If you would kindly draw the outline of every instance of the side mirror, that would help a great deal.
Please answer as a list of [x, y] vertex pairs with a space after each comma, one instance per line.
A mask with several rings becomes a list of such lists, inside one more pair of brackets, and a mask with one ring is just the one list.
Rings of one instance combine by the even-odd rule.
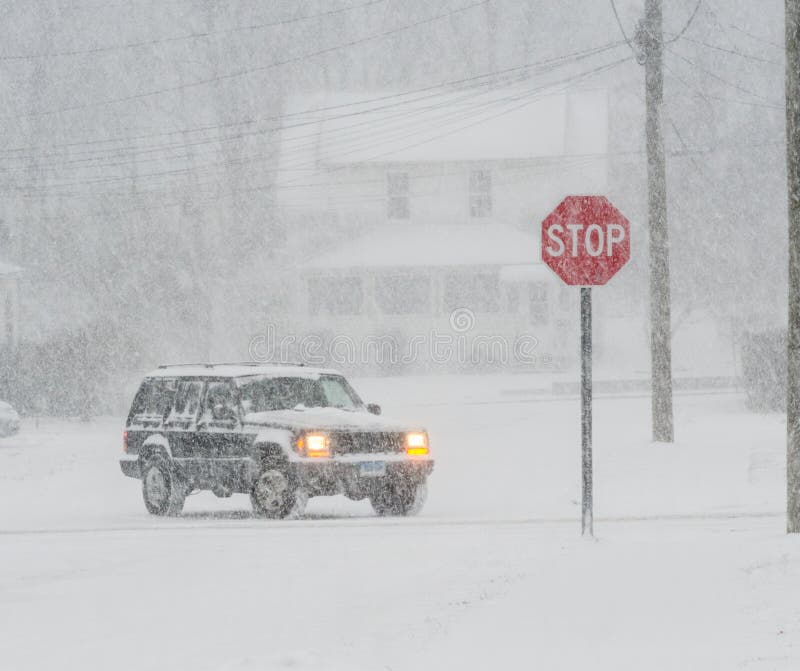
[[372, 403], [366, 405], [366, 407], [368, 412], [375, 415], [380, 415], [382, 411], [380, 405]]

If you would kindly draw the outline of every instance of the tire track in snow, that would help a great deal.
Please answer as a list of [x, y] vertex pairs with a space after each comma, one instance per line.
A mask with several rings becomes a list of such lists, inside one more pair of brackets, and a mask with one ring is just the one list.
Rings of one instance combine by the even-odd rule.
[[[392, 520], [364, 517], [346, 518], [309, 518], [284, 522], [255, 522], [222, 524], [216, 521], [208, 524], [188, 524], [179, 522], [173, 525], [155, 525], [92, 527], [82, 527], [51, 529], [44, 528], [30, 529], [0, 530], [0, 538], [51, 535], [56, 536], [61, 535], [146, 533], [212, 531], [243, 531], [262, 530], [272, 532], [296, 533], [308, 529], [321, 530], [358, 529], [372, 530], [376, 528], [412, 530], [436, 527], [503, 527], [549, 525], [580, 525], [579, 517], [567, 517], [504, 519], [441, 519]], [[678, 514], [595, 517], [596, 523], [618, 523], [641, 522], [767, 519], [782, 518], [786, 513], [773, 511], [694, 513]], [[218, 520], [220, 515], [210, 515], [209, 520]]]

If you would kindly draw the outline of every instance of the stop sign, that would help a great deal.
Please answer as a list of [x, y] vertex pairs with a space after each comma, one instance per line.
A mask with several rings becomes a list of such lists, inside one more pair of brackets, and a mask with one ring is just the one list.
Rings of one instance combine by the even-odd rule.
[[542, 223], [541, 255], [543, 260], [566, 284], [576, 286], [605, 285], [630, 258], [630, 222], [603, 196], [567, 196]]

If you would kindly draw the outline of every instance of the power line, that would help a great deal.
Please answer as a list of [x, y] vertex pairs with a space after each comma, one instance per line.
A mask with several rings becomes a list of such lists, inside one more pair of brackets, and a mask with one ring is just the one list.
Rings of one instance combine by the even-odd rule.
[[[504, 166], [503, 171], [527, 170], [544, 174], [554, 171], [572, 170], [590, 164], [595, 161], [617, 156], [642, 156], [645, 151], [641, 149], [588, 154], [561, 155], [562, 163], [554, 165], [549, 162], [545, 164], [536, 164], [537, 158], [528, 159], [532, 164]], [[718, 144], [712, 147], [690, 147], [683, 142], [683, 151], [671, 150], [667, 154], [675, 159], [686, 158], [691, 160], [693, 156], [710, 154], [719, 151], [736, 151], [742, 148], [762, 148], [782, 145], [783, 141], [772, 141], [752, 143], [734, 143], [727, 145]], [[272, 204], [279, 209], [304, 209], [313, 204], [343, 206], [369, 202], [385, 202], [387, 195], [339, 198], [334, 200], [327, 197], [310, 200], [304, 193], [301, 203], [289, 204]], [[177, 187], [171, 186], [166, 188], [144, 189], [137, 189], [134, 195], [130, 190], [97, 193], [75, 192], [61, 192], [52, 194], [59, 197], [74, 197], [84, 199], [88, 195], [95, 197], [143, 197], [156, 196]], [[194, 203], [213, 202], [245, 193], [262, 192], [274, 189], [274, 183], [236, 189], [201, 200], [196, 200], [197, 191], [191, 197]], [[375, 179], [355, 180], [337, 183], [337, 186], [354, 186], [385, 183], [385, 177]], [[304, 189], [327, 186], [324, 182], [308, 182], [281, 186], [281, 189]], [[163, 209], [182, 206], [182, 201], [152, 207], [144, 206], [149, 209]], [[436, 177], [466, 175], [464, 170], [436, 173]], [[122, 210], [114, 210], [118, 213], [141, 211], [141, 206], [132, 209]], [[444, 193], [465, 192], [464, 188], [458, 187], [453, 189], [449, 189]], [[439, 190], [433, 192], [412, 195], [434, 195], [443, 192]], [[518, 180], [507, 180], [496, 185], [505, 185]], [[197, 186], [213, 186], [217, 183], [205, 183]], [[698, 164], [694, 162], [695, 167], [699, 169]]]
[[0, 56], [0, 61], [33, 60], [95, 54], [154, 46], [161, 44], [200, 39], [205, 39], [219, 35], [231, 34], [239, 32], [254, 31], [322, 18], [369, 7], [378, 4], [384, 3], [388, 0], [370, 0], [358, 5], [354, 5], [309, 15], [305, 15], [267, 23], [244, 26], [214, 31], [210, 31], [170, 37], [92, 48], [30, 54], [20, 54]]
[[641, 52], [633, 44], [627, 34], [622, 23], [614, 0], [610, 0], [612, 10], [624, 40], [630, 48], [639, 63], [641, 57]]
[[[285, 125], [276, 125], [252, 131], [240, 132], [234, 135], [218, 136], [187, 142], [179, 142], [141, 147], [135, 146], [111, 148], [110, 150], [97, 150], [88, 152], [89, 157], [65, 161], [65, 165], [80, 162], [102, 160], [117, 155], [121, 156], [127, 153], [134, 156], [139, 155], [226, 142], [304, 127], [317, 125], [321, 123], [366, 115], [379, 111], [405, 107], [418, 102], [447, 95], [450, 91], [439, 91], [434, 93], [416, 98], [403, 101], [331, 116], [317, 118]], [[482, 82], [475, 85], [456, 90], [474, 91], [485, 86], [490, 82]], [[10, 160], [30, 160], [33, 156], [11, 156]], [[295, 114], [280, 115], [272, 118], [278, 119], [296, 115]], [[60, 154], [41, 154], [40, 157], [52, 157]], [[479, 91], [470, 95], [481, 95]], [[344, 107], [353, 105], [341, 105], [335, 107]], [[408, 113], [400, 111], [398, 115]], [[315, 132], [309, 136], [316, 136]], [[98, 156], [91, 156], [97, 152]]]
[[[148, 147], [133, 146], [112, 148], [87, 152], [86, 158], [76, 158], [43, 166], [37, 165], [38, 169], [97, 162], [85, 168], [114, 167], [152, 160], [162, 160], [162, 156], [149, 159], [137, 158], [143, 155], [221, 143], [333, 121], [373, 114], [377, 111], [395, 109], [401, 110], [392, 116], [415, 115], [420, 108], [406, 108], [421, 101], [451, 95], [450, 85], [464, 82], [472, 84], [457, 90], [473, 91], [487, 85], [500, 74], [511, 74], [536, 68], [539, 73], [546, 73], [564, 65], [576, 63], [585, 58], [603, 53], [619, 46], [621, 41], [604, 46], [541, 61], [537, 63], [528, 63], [488, 74], [415, 90], [410, 93], [435, 90], [426, 95], [363, 109], [364, 100], [309, 110], [286, 113], [267, 118], [279, 120], [299, 116], [304, 117], [322, 110], [344, 109], [358, 107], [353, 111], [335, 115], [323, 116], [307, 120], [224, 136], [219, 136], [191, 141], [156, 145]], [[10, 160], [20, 161], [61, 156], [57, 153], [46, 154], [9, 156]], [[131, 155], [132, 161], [120, 161], [102, 164], [98, 162], [118, 157], [122, 158], [125, 154]], [[408, 92], [381, 96], [370, 100], [386, 100], [408, 95]], [[348, 129], [357, 126], [375, 124], [374, 118], [352, 125]], [[7, 168], [6, 172], [12, 171], [21, 172], [28, 170], [24, 165], [18, 168]], [[482, 95], [479, 89], [468, 96]], [[318, 137], [318, 133], [313, 133], [304, 137]], [[181, 158], [173, 156], [164, 158]]]
[[[143, 162], [182, 158], [178, 156], [155, 156], [151, 158], [139, 158], [143, 155], [156, 154], [201, 146], [218, 144], [302, 127], [311, 126], [330, 121], [368, 114], [381, 110], [405, 106], [432, 98], [439, 98], [447, 92], [439, 92], [394, 104], [384, 105], [363, 110], [290, 124], [272, 126], [252, 131], [242, 132], [232, 135], [213, 137], [184, 142], [178, 142], [141, 147], [135, 146], [110, 148], [109, 150], [95, 150], [86, 152], [87, 156], [43, 165], [39, 162], [35, 168], [53, 168], [88, 163], [85, 168], [108, 167], [117, 167], [127, 165], [137, 165]], [[57, 153], [50, 154], [11, 156], [6, 160], [27, 161], [56, 157], [62, 155]], [[29, 169], [26, 166], [5, 169], [6, 172], [23, 172]], [[104, 163], [99, 162], [127, 156], [131, 159], [127, 161]], [[483, 84], [463, 89], [473, 91], [469, 96], [480, 95], [480, 90], [475, 94], [474, 89], [480, 88]], [[312, 133], [304, 137], [316, 137], [318, 133]], [[393, 116], [408, 114], [408, 112], [402, 111]], [[218, 149], [212, 151], [217, 154]]]
[[[544, 90], [559, 85], [557, 83], [539, 86], [527, 91], [475, 104], [464, 110], [459, 110], [459, 115], [453, 115], [450, 109], [454, 101], [446, 101], [433, 107], [417, 111], [422, 113], [443, 108], [448, 110], [443, 117], [425, 118], [415, 124], [422, 124], [430, 131], [432, 121], [436, 122], [433, 129], [471, 118], [481, 114], [488, 108], [530, 97]], [[370, 138], [376, 137], [381, 141], [395, 141], [418, 136], [419, 131], [408, 131], [411, 125], [405, 124], [388, 132], [384, 130], [373, 130], [349, 140], [343, 151], [336, 153], [339, 157], [357, 152], [373, 144]], [[223, 161], [204, 166], [160, 171], [152, 173], [141, 173], [136, 175], [135, 179], [158, 178], [170, 175], [187, 174], [201, 174], [211, 168], [271, 159], [273, 154], [245, 158], [240, 161]], [[90, 185], [131, 180], [133, 176], [112, 177], [68, 182], [54, 185], [57, 186]], [[307, 170], [313, 170], [316, 162], [301, 161], [290, 165], [293, 172], [299, 170], [304, 166], [309, 166]], [[283, 173], [288, 170], [285, 165], [278, 168], [259, 172]], [[595, 72], [596, 68], [572, 78], [576, 79]], [[299, 151], [296, 148], [288, 153], [289, 158]], [[306, 147], [314, 146], [317, 142], [309, 142]], [[326, 146], [324, 150], [332, 151], [333, 146]], [[341, 139], [333, 140], [341, 144]]]
[[[753, 143], [739, 143], [727, 145], [718, 144], [712, 147], [689, 147], [675, 126], [673, 119], [668, 119], [683, 147], [683, 151], [669, 151], [669, 155], [677, 158], [686, 157], [693, 161], [695, 167], [700, 169], [691, 157], [726, 150], [738, 150], [744, 147], [761, 148], [769, 146], [778, 146], [782, 142], [768, 141]], [[642, 149], [588, 154], [565, 155], [560, 158], [570, 161], [568, 167], [614, 156], [628, 156], [643, 155]], [[73, 197], [85, 199], [86, 196], [97, 197], [132, 197], [131, 191], [127, 190], [108, 192], [49, 192], [56, 197]], [[236, 189], [208, 199], [204, 202], [211, 202], [246, 193], [262, 192], [274, 189], [276, 184], [271, 184]], [[334, 204], [338, 206], [363, 202], [385, 200], [385, 196], [337, 199]], [[290, 183], [279, 185], [280, 190], [327, 186], [325, 182], [310, 182], [306, 183]], [[149, 196], [180, 188], [177, 184], [168, 187], [152, 189], [137, 189], [136, 195]], [[336, 186], [353, 186], [385, 182], [383, 177], [379, 179], [357, 180], [344, 182]], [[537, 168], [536, 164], [505, 167], [504, 170], [520, 170]], [[306, 208], [313, 202], [308, 200], [308, 196], [303, 194], [303, 204], [298, 204], [293, 207]], [[464, 174], [463, 170], [438, 173], [437, 176]], [[325, 205], [331, 205], [330, 196], [317, 201]], [[216, 181], [197, 185], [202, 187], [215, 186]], [[551, 169], [549, 165], [540, 167], [545, 171]], [[179, 202], [167, 207], [180, 206]], [[499, 116], [508, 112], [507, 110], [495, 116]], [[431, 141], [436, 138], [430, 138], [422, 142]], [[47, 190], [43, 188], [36, 191], [43, 192]], [[537, 159], [525, 159], [533, 162]], [[280, 209], [287, 209], [284, 204]], [[197, 196], [195, 191], [192, 197]]]
[[[607, 158], [605, 154], [578, 155], [562, 156], [564, 162], [555, 166], [550, 163], [545, 165], [539, 164], [509, 167], [505, 167], [504, 170], [528, 170], [534, 173], [548, 174], [557, 171], [573, 170]], [[326, 198], [312, 200], [304, 199], [303, 204], [272, 204], [271, 206], [281, 210], [306, 208], [313, 204], [339, 207], [374, 202], [386, 202], [386, 195], [379, 196], [337, 197], [333, 200]], [[247, 193], [262, 192], [273, 189], [273, 184], [268, 184], [235, 189], [202, 199], [192, 198], [193, 203], [198, 204], [219, 201]], [[414, 197], [447, 193], [466, 192], [469, 187], [457, 187], [449, 189], [412, 194]], [[137, 191], [136, 197], [147, 197], [163, 193], [162, 189]], [[385, 178], [378, 180], [363, 180], [348, 182], [347, 185], [375, 184], [385, 182]], [[163, 209], [182, 206], [183, 202], [174, 202], [146, 209]], [[464, 170], [438, 173], [438, 176], [468, 175]], [[497, 187], [517, 182], [521, 178], [514, 178], [494, 183]], [[132, 196], [131, 191], [107, 193], [103, 195]], [[141, 206], [124, 210], [117, 210], [118, 213], [141, 211]], [[80, 197], [86, 195], [81, 193], [60, 195]], [[306, 187], [310, 185], [297, 185], [297, 188]]]
[[[538, 64], [528, 64], [514, 67], [456, 80], [441, 83], [420, 88], [345, 103], [290, 112], [253, 119], [152, 133], [148, 134], [119, 136], [110, 138], [97, 138], [50, 145], [54, 148], [65, 149], [74, 147], [87, 146], [117, 142], [126, 142], [170, 136], [223, 130], [234, 127], [251, 125], [266, 121], [274, 121], [317, 113], [358, 106], [391, 99], [401, 98], [418, 93], [431, 91], [491, 77], [532, 66]], [[26, 145], [0, 150], [0, 152], [18, 152], [36, 149], [38, 145]], [[106, 150], [95, 151], [117, 151], [128, 149], [113, 147]], [[555, 61], [572, 55], [566, 55], [551, 60]], [[176, 143], [165, 147], [182, 145], [184, 143]], [[620, 43], [610, 43], [608, 49]], [[235, 140], [241, 136], [232, 136]], [[606, 49], [601, 47], [598, 52]], [[315, 123], [315, 121], [305, 123]], [[216, 140], [221, 138], [211, 138]]]
[[784, 107], [770, 100], [764, 96], [723, 78], [711, 71], [704, 68], [692, 60], [684, 56], [672, 48], [669, 48], [670, 53], [710, 77], [726, 85], [734, 88], [742, 92], [765, 101], [777, 107]]
[[114, 4], [109, 2], [105, 2], [92, 4], [76, 4], [72, 1], [67, 5], [59, 5], [58, 9], [62, 11], [68, 10], [73, 11], [94, 10], [124, 8], [129, 8], [132, 6], [139, 6], [149, 4], [157, 4], [160, 6], [167, 4], [179, 4], [188, 2], [190, 3], [195, 0], [128, 0], [125, 2]]
[[[668, 155], [676, 159], [684, 157], [688, 158], [698, 155], [705, 155], [721, 151], [735, 151], [745, 148], [763, 148], [783, 145], [783, 141], [770, 140], [761, 142], [745, 143], [737, 142], [725, 145], [719, 143], [708, 147], [690, 147], [683, 142], [684, 149], [680, 151], [674, 150], [667, 151]], [[645, 153], [643, 149], [634, 149], [592, 154], [576, 154], [558, 156], [566, 161], [566, 167], [572, 167], [611, 157], [641, 156]], [[50, 194], [60, 197], [74, 197], [84, 199], [88, 196], [95, 197], [133, 197], [130, 188], [123, 191], [85, 192], [59, 192]], [[160, 194], [179, 188], [179, 185], [172, 184], [166, 187], [136, 190], [135, 196], [148, 196]], [[544, 172], [565, 167], [548, 165], [529, 165], [505, 166], [503, 171], [534, 169], [540, 168]], [[281, 189], [302, 189], [327, 186], [323, 181], [280, 185]], [[337, 183], [337, 186], [355, 186], [369, 184], [385, 183], [385, 177], [375, 179], [355, 180]], [[274, 189], [274, 183], [232, 191], [227, 195], [239, 194], [245, 192], [261, 192]], [[466, 174], [463, 170], [436, 173], [436, 177]], [[21, 193], [23, 197], [47, 191], [44, 188]], [[363, 197], [336, 201], [338, 203], [363, 202]], [[217, 182], [209, 182], [196, 185], [203, 187], [216, 186]], [[330, 199], [326, 198], [318, 201], [328, 203]], [[304, 207], [309, 204], [304, 195]], [[533, 158], [524, 160], [536, 161], [540, 159]], [[180, 206], [179, 202], [169, 206]], [[385, 195], [378, 198], [385, 201]], [[208, 200], [219, 200], [222, 198], [212, 198]]]
[[771, 46], [782, 51], [784, 50], [784, 46], [758, 36], [734, 24], [729, 24], [731, 28], [754, 40], [766, 45]]
[[[529, 105], [532, 101], [528, 100], [520, 105], [506, 109], [498, 113], [471, 123], [408, 145], [402, 146], [395, 149], [362, 159], [364, 161], [371, 161], [376, 159], [390, 156], [402, 151], [422, 145], [481, 124], [492, 119]], [[630, 57], [621, 59], [559, 81], [524, 93], [506, 97], [499, 100], [482, 104], [497, 104], [503, 102], [517, 102], [545, 89], [567, 84], [615, 67], [629, 61]], [[140, 179], [187, 173], [197, 173], [197, 169], [180, 169], [147, 174], [139, 174], [134, 176], [116, 177], [94, 180], [85, 180], [56, 184], [55, 187], [89, 185], [112, 182], [127, 181], [134, 179]], [[410, 135], [406, 134], [392, 139], [401, 140]], [[327, 171], [334, 172], [349, 166], [345, 166]], [[280, 169], [269, 171], [261, 171], [279, 173], [284, 171]], [[353, 144], [346, 153], [353, 153]], [[417, 136], [419, 133], [411, 133], [410, 136]], [[291, 180], [284, 184], [292, 184]], [[320, 174], [318, 169], [315, 174]]]
[[779, 49], [783, 56], [784, 49], [783, 45], [772, 42], [759, 37], [743, 29], [728, 21], [723, 22], [720, 18], [718, 14], [710, 3], [706, 2], [704, 7], [707, 13], [715, 23], [717, 28], [727, 41], [732, 49], [736, 49], [739, 45], [739, 41], [730, 37], [728, 29], [730, 28], [760, 43]]
[[[534, 96], [559, 84], [559, 82], [537, 86], [522, 92], [473, 104], [464, 109], [456, 108], [455, 113], [450, 110], [458, 101], [445, 101], [435, 109], [447, 109], [444, 115], [422, 118], [418, 122], [395, 129], [401, 133], [382, 130], [372, 130], [355, 138], [356, 143], [342, 141], [341, 135], [336, 134], [328, 145], [320, 138], [319, 143], [313, 142], [300, 147], [295, 153], [301, 153], [303, 148], [319, 145], [317, 162], [324, 161], [326, 157], [325, 152], [333, 153], [336, 157], [356, 153], [362, 148], [374, 144], [368, 139], [375, 137], [381, 143], [391, 140], [403, 139], [420, 135], [420, 131], [409, 131], [411, 127], [422, 126], [421, 134], [433, 129], [450, 125], [454, 122], [473, 118], [504, 103]], [[288, 165], [290, 170], [295, 170], [310, 165], [307, 161]], [[287, 165], [283, 164], [278, 171], [283, 172]], [[342, 153], [342, 145], [349, 150]], [[436, 125], [432, 127], [434, 121]]]
[[[234, 127], [245, 126], [267, 121], [275, 121], [353, 107], [400, 98], [416, 94], [442, 89], [514, 72], [536, 67], [544, 67], [574, 60], [578, 60], [610, 50], [624, 43], [622, 40], [604, 45], [566, 54], [536, 62], [529, 63], [468, 77], [395, 93], [363, 99], [346, 103], [313, 108], [263, 117], [253, 120], [247, 120], [172, 130], [146, 134], [120, 136], [109, 138], [97, 138], [50, 145], [57, 149], [67, 149], [75, 147], [99, 145], [117, 142], [127, 142], [195, 133], [218, 131]], [[29, 145], [0, 149], [0, 153], [8, 153], [34, 150], [39, 145]], [[128, 150], [128, 148], [113, 147], [106, 151]], [[164, 146], [183, 146], [183, 142]], [[232, 139], [239, 139], [239, 136], [232, 136]], [[53, 153], [40, 156], [57, 155]], [[130, 150], [139, 150], [138, 146]], [[220, 138], [211, 138], [216, 141]]]
[[[389, 151], [378, 154], [361, 159], [361, 162], [368, 161], [372, 161], [399, 153], [399, 152], [416, 147], [473, 127], [490, 120], [507, 114], [518, 109], [526, 107], [532, 101], [528, 101], [486, 118], [429, 138], [424, 140]], [[570, 78], [560, 81], [561, 84], [569, 83], [607, 71], [630, 61], [631, 57], [625, 57]], [[328, 172], [344, 169], [349, 166], [346, 165]], [[515, 97], [509, 100], [518, 100], [526, 96]], [[283, 185], [277, 184], [276, 189]]]
[[[554, 82], [538, 86], [525, 91], [472, 105], [458, 115], [447, 114], [431, 128], [431, 119], [422, 119], [419, 123], [423, 124], [426, 130], [434, 130], [438, 127], [450, 126], [455, 122], [479, 116], [489, 109], [503, 104], [526, 100], [523, 104], [500, 112], [466, 125], [435, 136], [376, 155], [358, 160], [369, 161], [393, 155], [404, 150], [425, 144], [483, 123], [530, 104], [544, 91], [588, 77], [627, 61], [631, 57], [627, 57], [618, 61]], [[389, 133], [385, 131], [373, 132], [355, 138], [357, 143], [350, 141], [349, 145], [335, 149], [331, 146], [323, 146], [321, 151], [333, 151], [337, 159], [360, 152], [374, 143], [370, 140], [364, 141], [368, 137], [378, 137], [380, 142], [393, 141], [420, 136], [418, 131], [408, 132], [408, 127], [399, 127], [397, 132]], [[318, 155], [313, 161], [290, 164], [291, 171], [298, 171], [305, 167], [312, 168], [325, 158]], [[280, 173], [287, 172], [285, 163], [273, 172]], [[346, 168], [346, 166], [327, 171], [332, 172]], [[450, 107], [449, 103], [445, 102], [440, 107]], [[319, 168], [314, 174], [320, 174]], [[293, 180], [285, 183], [292, 183], [297, 180]], [[317, 144], [312, 142], [309, 146]]]
[[483, 6], [493, 0], [481, 0], [471, 4], [392, 29], [340, 44], [261, 66], [243, 69], [233, 72], [215, 76], [180, 85], [156, 89], [131, 95], [57, 109], [31, 113], [19, 116], [28, 117], [47, 116], [132, 101], [174, 92], [240, 77], [303, 61], [340, 50], [377, 40], [425, 25]]
[[[435, 104], [409, 110], [404, 110], [377, 120], [371, 118], [335, 131], [348, 131], [364, 125], [378, 126], [399, 117], [404, 121], [411, 117], [434, 110], [446, 108], [455, 103], [482, 95], [486, 91], [472, 91], [458, 98], [446, 100]], [[141, 177], [170, 174], [194, 173], [205, 168], [239, 165], [274, 158], [274, 152], [233, 160], [226, 160], [194, 167], [175, 169], [154, 173], [137, 174], [137, 178]], [[151, 161], [163, 162], [166, 157], [159, 156], [148, 159], [134, 158], [129, 161], [84, 166], [89, 169], [131, 166], [137, 166], [141, 163]], [[293, 151], [317, 144], [322, 135], [322, 131], [289, 138], [289, 142], [312, 139], [311, 142], [293, 148]], [[262, 132], [283, 131], [308, 125], [306, 123], [266, 129]], [[91, 183], [132, 179], [133, 176], [124, 176], [101, 179]], [[350, 115], [340, 115], [329, 119], [316, 120], [308, 123], [319, 124], [329, 120], [337, 120]], [[62, 164], [56, 163], [45, 166], [38, 165], [37, 168], [48, 167], [54, 168], [63, 167], [71, 162], [67, 161]], [[27, 171], [27, 166], [4, 170], [9, 172], [23, 173]], [[194, 154], [181, 157], [167, 157], [173, 159], [194, 158]], [[383, 131], [374, 130], [367, 135], [374, 135]], [[99, 157], [95, 159], [78, 159], [81, 160], [101, 160], [107, 157]], [[187, 143], [186, 147], [202, 143]], [[203, 143], [216, 141], [212, 139]], [[164, 151], [160, 148], [155, 151]], [[218, 153], [217, 149], [212, 153]], [[409, 126], [414, 124], [404, 124]]]
[[768, 64], [779, 65], [781, 64], [778, 60], [764, 58], [751, 54], [745, 53], [736, 49], [731, 49], [688, 37], [684, 35], [680, 38], [684, 41], [703, 46], [707, 48], [734, 55], [747, 59]]
[[715, 100], [721, 102], [746, 106], [773, 109], [783, 109], [782, 106], [769, 103], [762, 103], [732, 98], [725, 98], [708, 93], [690, 84], [665, 63], [664, 68], [670, 76], [688, 89], [696, 96], [704, 99], [709, 106], [711, 106], [711, 100]]
[[[602, 154], [588, 154], [584, 155], [577, 155], [563, 156], [564, 164], [559, 166], [537, 164], [522, 166], [507, 167], [503, 170], [521, 170], [526, 169], [546, 173], [555, 170], [588, 164], [596, 160], [604, 159], [606, 156]], [[209, 202], [236, 195], [247, 193], [268, 191], [274, 188], [273, 183], [234, 189], [220, 197], [208, 198]], [[129, 189], [125, 191], [119, 191], [88, 194], [84, 192], [61, 192], [53, 194], [59, 197], [64, 196], [73, 196], [82, 198], [87, 195], [98, 196], [134, 196]], [[336, 204], [346, 204], [364, 202], [374, 200], [385, 200], [387, 196], [347, 197], [340, 198], [337, 196]], [[135, 196], [149, 196], [164, 193], [166, 189], [159, 188], [153, 189], [137, 190]], [[385, 182], [385, 178], [380, 179], [350, 181], [345, 184], [356, 186], [364, 184], [373, 184]], [[286, 189], [305, 188], [312, 186], [324, 186], [320, 183], [310, 183], [287, 186]], [[437, 173], [437, 176], [467, 175], [464, 170]], [[329, 198], [313, 200], [304, 199], [304, 206], [314, 203], [331, 202]], [[209, 183], [202, 186], [210, 186], [214, 185]]]
[[691, 25], [693, 22], [699, 10], [703, 0], [698, 0], [694, 10], [685, 24], [681, 30], [672, 38], [665, 43], [669, 44], [681, 38]]
[[[627, 34], [621, 20], [617, 9], [615, 0], [610, 0], [611, 7], [618, 26], [625, 41], [628, 45], [635, 56], [640, 66], [645, 64], [646, 55], [642, 49], [636, 47]], [[702, 4], [702, 0], [698, 0], [696, 5], [688, 20], [680, 31], [671, 39], [663, 44], [670, 44], [683, 36], [693, 22]], [[640, 22], [640, 30], [646, 31], [644, 25]]]

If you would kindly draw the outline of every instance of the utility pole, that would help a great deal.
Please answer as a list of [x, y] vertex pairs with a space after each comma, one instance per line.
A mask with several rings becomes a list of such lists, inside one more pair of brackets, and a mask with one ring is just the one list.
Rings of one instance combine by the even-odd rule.
[[671, 308], [669, 262], [669, 241], [666, 205], [666, 176], [662, 118], [663, 98], [663, 52], [664, 46], [662, 5], [661, 0], [645, 0], [645, 19], [639, 24], [636, 40], [645, 68], [646, 100], [646, 136], [648, 191], [651, 353], [652, 434], [654, 441], [672, 443], [674, 438], [672, 394], [671, 339]]
[[789, 247], [788, 328], [787, 349], [788, 359], [787, 406], [787, 533], [800, 533], [800, 0], [785, 0], [786, 80], [785, 84], [787, 141], [788, 213], [788, 237]]

